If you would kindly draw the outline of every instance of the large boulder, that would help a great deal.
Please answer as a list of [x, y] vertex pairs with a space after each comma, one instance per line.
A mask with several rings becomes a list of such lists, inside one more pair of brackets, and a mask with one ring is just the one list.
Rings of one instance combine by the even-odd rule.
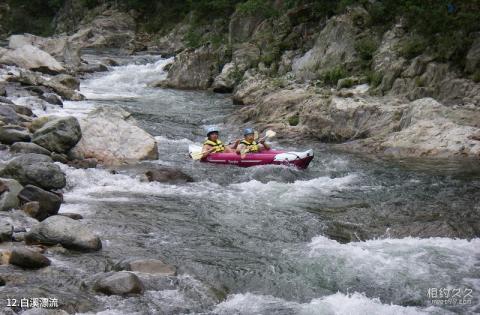
[[176, 88], [183, 89], [208, 89], [211, 85], [215, 77], [220, 71], [219, 53], [211, 47], [207, 46], [203, 46], [195, 50], [186, 50], [176, 56], [174, 62], [168, 72], [167, 79], [154, 84], [155, 86]]
[[245, 15], [238, 11], [237, 11], [230, 17], [229, 28], [229, 41], [230, 45], [237, 43], [248, 41], [257, 27], [264, 19], [263, 14], [253, 15]]
[[14, 229], [14, 227], [10, 224], [6, 222], [2, 222], [1, 224], [0, 222], [0, 243], [2, 242], [11, 241]]
[[0, 63], [14, 65], [25, 69], [43, 72], [56, 74], [65, 71], [64, 67], [48, 53], [34, 46], [30, 45], [24, 45], [20, 47], [9, 51], [8, 51], [0, 57]]
[[63, 117], [52, 120], [48, 122], [39, 129], [35, 131], [32, 138], [32, 142], [50, 151], [60, 153], [66, 153], [77, 144], [80, 139], [82, 134], [79, 122], [75, 117], [69, 116], [71, 117]]
[[167, 264], [160, 260], [156, 259], [133, 259], [135, 260], [127, 261], [121, 264], [120, 268], [131, 271], [149, 274], [165, 276], [176, 276], [177, 274], [175, 266]]
[[60, 244], [65, 248], [83, 251], [96, 251], [102, 249], [102, 244], [99, 237], [87, 228], [81, 223], [65, 216], [55, 215], [48, 218], [33, 227], [25, 236], [26, 243], [35, 244], [53, 245]]
[[0, 120], [5, 123], [10, 124], [18, 124], [21, 120], [21, 118], [12, 106], [14, 104], [8, 104], [1, 102], [0, 103]]
[[14, 247], [9, 254], [8, 263], [14, 265], [27, 269], [37, 269], [45, 267], [50, 265], [50, 260], [40, 253], [36, 251], [26, 247]]
[[38, 187], [31, 185], [27, 185], [19, 192], [18, 197], [22, 203], [26, 203], [30, 202], [35, 201], [39, 203], [39, 208], [34, 217], [40, 221], [45, 219], [50, 216], [57, 214], [60, 208], [63, 199], [56, 194], [51, 192], [46, 191]]
[[25, 33], [26, 34], [19, 34], [10, 36], [9, 41], [9, 48], [16, 49], [26, 45], [32, 45], [48, 53], [58, 61], [63, 62], [68, 65], [75, 66], [80, 65], [81, 61], [79, 49], [73, 46], [69, 41], [67, 36], [43, 37]]
[[135, 121], [128, 112], [120, 109], [105, 107], [100, 107], [88, 114], [86, 118], [80, 119], [80, 124], [82, 132], [82, 138], [75, 147], [71, 151], [72, 155], [82, 158], [96, 158], [98, 161], [108, 165], [115, 165], [149, 159], [158, 159], [158, 154], [157, 143], [152, 136], [137, 126]]
[[4, 144], [8, 144], [9, 145], [18, 142], [29, 142], [31, 139], [30, 133], [29, 133], [28, 129], [17, 126], [11, 126], [8, 125], [4, 126], [0, 126], [0, 142]]
[[15, 179], [23, 185], [31, 184], [48, 190], [51, 189], [60, 189], [66, 186], [66, 181], [65, 175], [61, 170], [59, 166], [54, 164], [51, 158], [47, 156], [39, 154], [30, 153], [11, 159], [0, 171], [0, 176], [2, 176]]
[[108, 274], [97, 281], [94, 286], [94, 290], [109, 295], [119, 295], [138, 294], [142, 294], [144, 290], [143, 284], [140, 280], [134, 273], [128, 272], [117, 272]]
[[149, 170], [145, 173], [149, 181], [155, 181], [165, 183], [170, 183], [174, 184], [190, 182], [194, 181], [192, 177], [186, 174], [179, 170], [168, 168], [159, 168], [155, 169]]
[[19, 203], [18, 194], [24, 187], [17, 181], [13, 179], [4, 178], [0, 178], [0, 188], [1, 192], [0, 197], [0, 211], [6, 211], [18, 207]]
[[51, 152], [44, 148], [34, 143], [28, 142], [16, 142], [10, 146], [10, 152], [16, 154], [23, 153], [23, 154], [27, 153], [31, 153], [42, 154], [48, 156], [50, 156]]
[[184, 23], [179, 23], [166, 35], [154, 41], [148, 48], [150, 50], [154, 50], [163, 55], [169, 56], [176, 54], [180, 52], [186, 48], [185, 43], [185, 37], [189, 29], [189, 25]]
[[83, 48], [125, 48], [130, 49], [134, 47], [135, 31], [135, 21], [132, 16], [127, 13], [114, 10], [106, 10], [91, 21], [87, 16], [81, 23], [79, 29], [76, 33], [69, 37], [69, 40], [76, 45]]

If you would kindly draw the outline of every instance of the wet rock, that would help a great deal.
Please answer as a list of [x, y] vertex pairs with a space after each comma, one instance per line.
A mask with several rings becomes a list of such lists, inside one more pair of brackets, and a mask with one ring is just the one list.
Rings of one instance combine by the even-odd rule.
[[6, 211], [18, 207], [19, 203], [18, 194], [24, 187], [17, 181], [13, 179], [0, 178], [0, 186], [2, 191], [0, 195], [0, 211]]
[[135, 260], [131, 261], [126, 264], [125, 269], [131, 271], [151, 274], [165, 276], [176, 276], [176, 267], [165, 263], [160, 260], [154, 259], [144, 259], [142, 260]]
[[142, 294], [144, 290], [143, 285], [139, 278], [134, 274], [130, 272], [116, 272], [108, 274], [104, 277], [98, 280], [97, 281], [94, 286], [94, 290], [109, 295], [121, 295], [138, 294]]
[[59, 163], [67, 164], [69, 162], [68, 157], [66, 154], [53, 152], [51, 154], [51, 158], [56, 162], [61, 162]]
[[17, 126], [12, 125], [9, 125], [5, 126], [0, 126], [0, 142], [4, 144], [12, 144], [16, 142], [29, 142], [31, 139], [30, 133], [27, 129]]
[[190, 182], [194, 181], [192, 177], [186, 174], [179, 170], [168, 168], [158, 169], [148, 170], [145, 174], [150, 182], [155, 181], [165, 183], [170, 183], [174, 184]]
[[131, 114], [121, 109], [110, 108], [106, 107], [101, 107], [89, 113], [87, 117], [79, 121], [81, 126], [82, 134], [82, 138], [69, 154], [77, 159], [82, 158], [94, 158], [103, 163], [109, 165], [116, 165], [124, 163], [129, 163], [147, 159], [157, 159], [158, 155], [157, 144], [154, 138], [149, 134], [137, 126], [136, 122], [131, 116]]
[[21, 206], [21, 210], [22, 210], [31, 217], [34, 218], [40, 217], [43, 216], [40, 212], [40, 203], [37, 201], [33, 201], [31, 202], [27, 202]]
[[2, 85], [0, 85], [0, 97], [6, 97], [7, 95], [7, 93], [5, 87]]
[[[20, 122], [20, 118], [16, 112], [12, 107], [12, 106], [5, 105], [5, 103], [1, 104], [0, 102], [0, 118], [4, 123], [11, 124], [17, 124]], [[13, 105], [13, 103], [8, 103], [9, 105]]]
[[46, 123], [52, 120], [54, 120], [58, 118], [57, 116], [43, 116], [33, 120], [29, 127], [29, 130], [33, 133], [44, 126]]
[[45, 267], [50, 265], [50, 260], [40, 253], [26, 247], [14, 247], [11, 252], [9, 258], [8, 263], [14, 265], [27, 269], [37, 269]]
[[50, 216], [57, 214], [62, 202], [62, 198], [55, 194], [44, 190], [38, 187], [31, 185], [26, 185], [22, 191], [18, 194], [18, 198], [24, 203], [35, 201], [39, 203], [39, 209], [34, 217], [40, 221], [45, 219]]
[[61, 213], [57, 214], [60, 215], [68, 217], [74, 220], [78, 220], [83, 219], [83, 216], [79, 214], [75, 213], [71, 213], [63, 212], [65, 213]]
[[25, 236], [26, 232], [14, 232], [13, 236], [12, 237], [13, 241], [16, 242], [24, 242], [25, 240]]
[[63, 108], [63, 103], [60, 97], [57, 95], [53, 93], [44, 93], [44, 94], [40, 96], [40, 98], [51, 104], [56, 105], [62, 106]]
[[89, 158], [85, 159], [75, 159], [72, 161], [70, 161], [67, 163], [68, 165], [79, 169], [96, 168], [98, 161], [96, 158]]
[[52, 189], [60, 189], [66, 186], [65, 174], [61, 170], [59, 166], [54, 164], [51, 158], [41, 154], [29, 153], [12, 159], [6, 164], [4, 168], [0, 170], [0, 176], [15, 179], [23, 185], [27, 185], [29, 184], [37, 186], [47, 190]]
[[44, 148], [34, 143], [28, 142], [16, 142], [10, 146], [10, 152], [15, 154], [22, 153], [33, 153], [40, 154], [48, 156], [50, 156], [51, 152]]
[[31, 45], [23, 45], [21, 47], [8, 51], [0, 57], [0, 63], [18, 66], [25, 69], [55, 74], [66, 71], [64, 67], [48, 53], [38, 48]]
[[84, 64], [80, 65], [77, 69], [77, 72], [82, 73], [89, 73], [100, 72], [104, 72], [108, 71], [107, 65], [106, 67], [105, 65], [98, 63], [94, 63], [96, 64]]
[[6, 281], [2, 278], [0, 276], [0, 286], [4, 286], [6, 283]]
[[160, 38], [150, 45], [147, 49], [156, 51], [165, 56], [171, 56], [178, 53], [182, 51], [186, 48], [184, 39], [186, 34], [187, 34], [190, 26], [186, 23], [179, 23], [166, 35]]
[[62, 153], [66, 153], [77, 144], [81, 137], [81, 129], [78, 120], [74, 117], [63, 117], [49, 121], [33, 133], [32, 142], [41, 146], [52, 152]]
[[75, 90], [79, 90], [80, 88], [80, 83], [79, 79], [67, 74], [61, 74], [54, 76], [52, 79], [53, 81], [58, 83], [71, 89]]
[[32, 227], [26, 236], [26, 243], [36, 244], [53, 245], [60, 244], [66, 248], [83, 251], [96, 251], [102, 249], [102, 244], [98, 236], [94, 235], [92, 231], [87, 228], [81, 223], [65, 216], [56, 215], [48, 218], [36, 225]]
[[238, 71], [236, 65], [231, 62], [224, 65], [221, 72], [215, 79], [212, 85], [213, 91], [217, 93], [228, 93], [232, 92], [237, 80], [237, 75]]
[[13, 226], [8, 223], [2, 223], [4, 222], [0, 223], [0, 242], [12, 241], [10, 240], [12, 240], [13, 230], [14, 230]]

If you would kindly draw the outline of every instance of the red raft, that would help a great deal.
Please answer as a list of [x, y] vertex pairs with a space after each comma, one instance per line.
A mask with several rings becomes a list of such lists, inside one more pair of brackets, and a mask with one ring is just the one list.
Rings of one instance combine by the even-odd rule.
[[[247, 153], [243, 160], [240, 155], [236, 153], [210, 153], [207, 157], [200, 160], [202, 162], [233, 165], [244, 167], [263, 165], [279, 165], [294, 166], [301, 169], [306, 169], [314, 157], [313, 151], [312, 149], [302, 152], [292, 152], [273, 150], [269, 150], [256, 153]], [[192, 145], [188, 148], [190, 153], [200, 151], [201, 147]]]

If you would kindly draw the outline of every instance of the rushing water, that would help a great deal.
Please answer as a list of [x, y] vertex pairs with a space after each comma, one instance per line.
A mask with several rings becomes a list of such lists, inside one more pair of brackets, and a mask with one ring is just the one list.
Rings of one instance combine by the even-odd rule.
[[[238, 137], [238, 127], [223, 125], [224, 118], [235, 109], [228, 97], [209, 93], [150, 88], [147, 84], [165, 77], [162, 68], [169, 61], [147, 55], [126, 60], [126, 64], [88, 78], [82, 82], [81, 90], [89, 99], [84, 102], [66, 102], [61, 114], [83, 115], [96, 105], [120, 106], [131, 112], [142, 127], [157, 138], [161, 159], [118, 169], [116, 175], [105, 169], [75, 169], [62, 165], [68, 180], [61, 212], [74, 212], [82, 214], [87, 225], [101, 236], [104, 246], [101, 252], [84, 254], [52, 249], [46, 253], [53, 263], [44, 273], [32, 272], [25, 277], [44, 287], [42, 293], [55, 292], [72, 304], [95, 305], [94, 314], [437, 314], [480, 312], [480, 240], [476, 237], [480, 232], [480, 173], [475, 163], [449, 163], [381, 160], [337, 152], [327, 146], [311, 143], [273, 143], [275, 147], [298, 149], [314, 148], [316, 156], [309, 169], [304, 171], [278, 166], [243, 168], [203, 164], [189, 160], [186, 154], [189, 144], [201, 141], [206, 126], [216, 124], [222, 128], [222, 138], [227, 141]], [[178, 278], [163, 279], [141, 275], [146, 287], [145, 295], [126, 297], [96, 295], [88, 289], [92, 275], [112, 269], [117, 262], [130, 257], [161, 259], [178, 267]], [[175, 167], [193, 176], [197, 182], [179, 185], [144, 182], [142, 173], [159, 165]], [[428, 294], [443, 288], [461, 291], [462, 297], [472, 289], [472, 298], [454, 306], [434, 306]], [[18, 291], [27, 288], [27, 284], [18, 284]]]

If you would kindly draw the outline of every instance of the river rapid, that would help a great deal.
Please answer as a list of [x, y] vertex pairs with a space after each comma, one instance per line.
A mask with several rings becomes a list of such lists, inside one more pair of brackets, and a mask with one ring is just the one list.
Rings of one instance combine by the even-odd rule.
[[[152, 88], [147, 85], [166, 76], [162, 69], [169, 60], [154, 56], [119, 58], [121, 65], [83, 79], [80, 92], [88, 97], [83, 102], [65, 102], [63, 109], [37, 110], [37, 114], [84, 115], [96, 105], [120, 106], [132, 113], [140, 126], [157, 138], [160, 159], [114, 169], [77, 169], [61, 165], [68, 177], [61, 212], [73, 212], [81, 214], [85, 223], [101, 237], [104, 246], [100, 252], [83, 254], [62, 250], [49, 250], [47, 254], [53, 265], [43, 272], [27, 272], [26, 283], [18, 285], [18, 291], [26, 290], [35, 295], [54, 293], [66, 302], [93, 307], [93, 311], [81, 314], [428, 314], [480, 313], [479, 295], [480, 289], [480, 171], [478, 162], [389, 160], [339, 152], [330, 146], [311, 142], [272, 142], [275, 148], [302, 150], [313, 147], [316, 157], [306, 171], [279, 166], [243, 168], [210, 165], [192, 161], [186, 156], [188, 145], [203, 141], [205, 127], [215, 124], [222, 128], [221, 138], [227, 142], [240, 136], [240, 127], [222, 124], [235, 109], [229, 96], [202, 92]], [[114, 269], [118, 262], [131, 257], [160, 259], [178, 267], [178, 277], [164, 278], [141, 275], [147, 289], [143, 295], [129, 297], [105, 296], [89, 291], [89, 280], [94, 274]], [[143, 172], [160, 165], [178, 168], [195, 178], [195, 183], [175, 185], [144, 181]], [[448, 289], [451, 295], [460, 289], [461, 301], [453, 305], [438, 305], [440, 289]], [[39, 286], [32, 292], [32, 283]], [[92, 60], [101, 57], [90, 54]]]

